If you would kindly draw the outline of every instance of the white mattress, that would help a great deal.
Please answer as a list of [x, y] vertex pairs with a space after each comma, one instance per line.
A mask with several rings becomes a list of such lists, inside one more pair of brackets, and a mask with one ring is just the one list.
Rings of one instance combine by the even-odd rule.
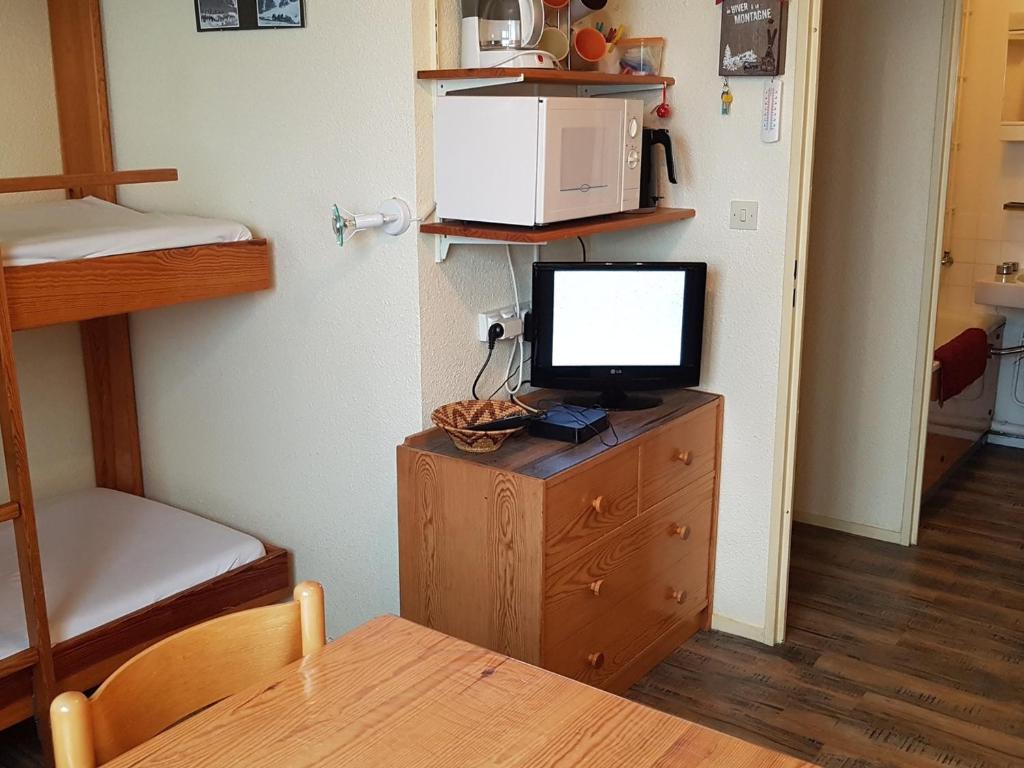
[[65, 200], [0, 207], [0, 248], [4, 253], [5, 263], [10, 266], [25, 266], [49, 262], [96, 258], [122, 254], [227, 242], [250, 240], [253, 234], [244, 226], [235, 222], [197, 217], [140, 212], [92, 197], [79, 200]]
[[[260, 541], [221, 525], [154, 501], [106, 489], [89, 489], [37, 504], [37, 519], [52, 640], [57, 643], [79, 635], [262, 557], [266, 553]], [[28, 648], [12, 523], [0, 525], [0, 660]]]

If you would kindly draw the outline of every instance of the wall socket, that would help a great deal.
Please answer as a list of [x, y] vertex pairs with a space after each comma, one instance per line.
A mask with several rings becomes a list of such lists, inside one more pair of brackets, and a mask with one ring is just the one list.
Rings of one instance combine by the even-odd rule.
[[[488, 311], [478, 315], [478, 340], [482, 342], [488, 342], [488, 332], [490, 328], [494, 323], [508, 320], [516, 317], [516, 308], [514, 305]], [[532, 309], [532, 302], [523, 302], [521, 305], [523, 316]], [[504, 340], [514, 339], [518, 337], [507, 337]]]
[[759, 206], [758, 202], [750, 201], [732, 201], [731, 210], [730, 228], [736, 230], [758, 230], [758, 216]]

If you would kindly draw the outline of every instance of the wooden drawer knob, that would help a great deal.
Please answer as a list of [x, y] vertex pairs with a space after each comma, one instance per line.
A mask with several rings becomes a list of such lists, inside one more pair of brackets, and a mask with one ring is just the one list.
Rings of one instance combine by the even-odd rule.
[[605, 502], [605, 498], [602, 496], [597, 496], [591, 504], [591, 508], [600, 514], [604, 511]]
[[684, 540], [688, 540], [691, 537], [692, 531], [690, 527], [685, 525], [677, 525], [673, 527], [671, 534], [674, 537], [678, 537]]
[[693, 461], [693, 455], [692, 451], [687, 450], [683, 451], [679, 451], [676, 456], [676, 460], [680, 462], [686, 466], [692, 465]]
[[680, 605], [686, 602], [688, 598], [688, 593], [684, 590], [672, 590], [670, 593], [670, 598]]
[[588, 656], [588, 663], [590, 667], [596, 670], [603, 668], [605, 661], [605, 655], [599, 652], [597, 653], [593, 653]]

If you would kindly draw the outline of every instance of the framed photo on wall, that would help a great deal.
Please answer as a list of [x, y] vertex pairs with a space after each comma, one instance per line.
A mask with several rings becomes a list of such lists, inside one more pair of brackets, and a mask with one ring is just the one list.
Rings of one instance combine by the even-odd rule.
[[194, 0], [195, 8], [197, 31], [201, 32], [301, 28], [305, 27], [305, 0]]
[[722, 4], [722, 28], [719, 64], [721, 77], [751, 76], [772, 77], [784, 74], [785, 66], [788, 0], [725, 0]]

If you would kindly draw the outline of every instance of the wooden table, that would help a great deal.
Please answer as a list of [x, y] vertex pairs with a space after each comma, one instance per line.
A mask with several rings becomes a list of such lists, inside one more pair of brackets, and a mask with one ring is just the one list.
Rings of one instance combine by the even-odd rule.
[[807, 768], [807, 764], [706, 729], [394, 617], [376, 619], [255, 687], [228, 699], [107, 764], [105, 768], [134, 766], [277, 767], [341, 766], [395, 768], [499, 766], [503, 768], [565, 766], [624, 768], [721, 767]]

